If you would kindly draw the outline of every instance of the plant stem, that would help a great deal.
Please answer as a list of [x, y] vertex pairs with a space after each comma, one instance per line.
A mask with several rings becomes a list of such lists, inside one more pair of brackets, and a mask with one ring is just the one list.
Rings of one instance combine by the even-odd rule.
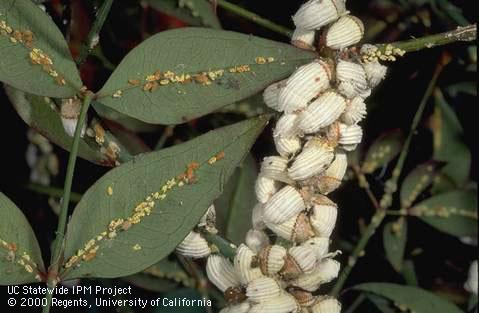
[[47, 292], [46, 295], [47, 302], [45, 306], [43, 306], [42, 311], [42, 313], [49, 313], [50, 311], [52, 301], [53, 293], [54, 292]]
[[51, 260], [51, 265], [55, 264], [59, 257], [61, 252], [68, 214], [68, 210], [71, 194], [71, 190], [73, 178], [81, 133], [92, 98], [92, 94], [88, 92], [83, 100], [83, 103], [74, 135], [73, 143], [71, 148], [68, 162], [66, 175], [63, 194], [62, 205], [56, 234], [56, 238]]
[[98, 10], [96, 14], [96, 18], [91, 28], [86, 40], [83, 44], [81, 48], [80, 53], [76, 61], [77, 65], [81, 65], [94, 48], [95, 46], [95, 38], [98, 36], [112, 6], [113, 0], [105, 0], [101, 6]]
[[201, 233], [206, 240], [211, 244], [217, 247], [217, 248], [222, 255], [228, 258], [233, 259], [236, 254], [236, 246], [230, 242], [220, 236], [216, 234], [213, 234], [203, 229], [202, 228]]
[[[56, 286], [58, 282], [58, 277], [57, 279], [59, 264], [59, 260], [62, 253], [63, 242], [68, 214], [68, 207], [70, 200], [72, 184], [75, 166], [82, 129], [86, 119], [88, 109], [90, 105], [93, 95], [91, 92], [87, 92], [83, 100], [83, 103], [77, 125], [75, 131], [72, 146], [70, 152], [67, 168], [61, 209], [51, 259], [47, 280], [47, 285], [50, 290], [53, 290]], [[47, 304], [43, 309], [43, 313], [49, 313], [51, 304], [52, 293], [47, 293], [46, 300], [47, 298]]]
[[372, 218], [370, 223], [367, 227], [348, 260], [346, 267], [342, 270], [340, 275], [331, 292], [331, 296], [337, 296], [342, 288], [352, 269], [355, 265], [359, 257], [364, 256], [364, 250], [369, 240], [375, 232], [383, 220], [386, 215], [384, 210], [378, 210]]
[[407, 154], [408, 154], [410, 145], [412, 138], [415, 133], [420, 121], [427, 102], [433, 91], [440, 73], [446, 64], [450, 61], [450, 57], [444, 53], [436, 67], [427, 89], [421, 101], [413, 119], [409, 134], [403, 147], [397, 163], [393, 171], [392, 177], [386, 182], [385, 192], [379, 204], [379, 208], [374, 215], [362, 236], [358, 242], [349, 258], [346, 266], [339, 275], [338, 279], [331, 292], [331, 296], [337, 296], [342, 288], [351, 271], [360, 257], [364, 254], [364, 250], [371, 238], [381, 224], [388, 212], [387, 209], [392, 205], [392, 197], [397, 189], [397, 181], [401, 174]]
[[287, 37], [291, 37], [292, 31], [285, 27], [277, 24], [243, 8], [234, 4], [228, 2], [224, 0], [217, 0], [217, 5], [222, 8], [229, 11], [234, 13], [263, 27], [275, 32], [283, 35]]
[[355, 173], [357, 177], [359, 182], [359, 186], [365, 191], [374, 207], [377, 211], [380, 208], [379, 203], [375, 196], [371, 190], [368, 182], [366, 177], [358, 165], [353, 165], [352, 168]]
[[450, 56], [445, 53], [443, 53], [434, 71], [433, 75], [425, 92], [413, 119], [408, 136], [404, 144], [395, 167], [392, 172], [392, 176], [385, 184], [385, 192], [380, 202], [381, 209], [385, 210], [390, 207], [392, 200], [392, 195], [397, 191], [397, 183], [403, 169], [404, 165], [411, 143], [413, 137], [420, 122], [427, 103], [435, 87], [437, 80], [445, 65], [450, 62]]
[[376, 45], [380, 51], [385, 52], [386, 46], [391, 45], [396, 48], [398, 48], [407, 52], [411, 52], [418, 51], [423, 49], [436, 47], [452, 43], [459, 41], [472, 41], [476, 39], [477, 35], [477, 24], [474, 24], [463, 27], [459, 27], [454, 30], [433, 35], [426, 36], [409, 40], [389, 43], [379, 44]]
[[[57, 198], [61, 198], [63, 195], [63, 190], [59, 188], [56, 187], [39, 185], [40, 184], [38, 184], [31, 183], [26, 186], [26, 188], [37, 193], [46, 195]], [[70, 194], [70, 202], [79, 202], [83, 194], [72, 192]]]

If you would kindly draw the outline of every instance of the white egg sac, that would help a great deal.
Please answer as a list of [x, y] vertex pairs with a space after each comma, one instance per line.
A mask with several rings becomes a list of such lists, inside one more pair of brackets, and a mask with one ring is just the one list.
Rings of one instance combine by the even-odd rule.
[[305, 146], [301, 153], [300, 152], [288, 170], [288, 174], [290, 178], [296, 181], [304, 180], [308, 178], [321, 173], [326, 170], [333, 160], [334, 156], [333, 148], [326, 144], [318, 140], [312, 139]]
[[261, 164], [260, 175], [264, 177], [288, 183], [291, 182], [287, 176], [287, 172], [286, 171], [288, 163], [288, 159], [284, 157], [278, 156], [270, 156], [264, 158]]
[[278, 153], [283, 157], [288, 158], [297, 153], [301, 148], [301, 140], [298, 136], [286, 137], [282, 136], [278, 136], [273, 138], [274, 140], [275, 147]]
[[312, 226], [307, 215], [303, 211], [289, 219], [283, 223], [279, 224], [266, 222], [266, 226], [278, 236], [290, 241], [295, 242], [302, 242], [314, 236], [315, 234], [313, 230]]
[[341, 311], [341, 303], [337, 300], [333, 298], [327, 297], [322, 297], [317, 300], [311, 307], [311, 313], [340, 313]]
[[208, 243], [198, 232], [191, 231], [181, 243], [176, 247], [176, 251], [180, 254], [188, 257], [197, 258], [203, 258], [210, 255], [211, 251]]
[[313, 30], [314, 29], [318, 29], [336, 20], [342, 15], [346, 13], [345, 0], [310, 0], [301, 6], [300, 8], [293, 17], [293, 21], [296, 26], [305, 29]]
[[258, 254], [260, 262], [260, 267], [263, 274], [269, 276], [274, 275], [280, 271], [283, 267], [285, 263], [285, 259], [287, 252], [285, 248], [279, 245], [271, 245], [262, 249]]
[[285, 87], [286, 81], [287, 80], [283, 80], [272, 84], [270, 85], [264, 90], [263, 95], [263, 99], [266, 105], [272, 109], [281, 113], [284, 109], [279, 106], [278, 96], [279, 97], [280, 90]]
[[346, 107], [346, 99], [339, 94], [333, 91], [327, 91], [309, 105], [304, 112], [300, 113], [298, 126], [304, 133], [309, 134], [319, 131], [320, 129], [328, 126], [338, 119], [345, 109]]
[[316, 234], [321, 237], [330, 237], [333, 230], [335, 226], [337, 217], [337, 205], [326, 197], [322, 196], [316, 200], [312, 210], [312, 213], [310, 217], [310, 221]]
[[379, 63], [380, 62], [374, 61], [376, 62], [370, 62], [363, 64], [363, 67], [366, 73], [369, 84], [371, 88], [373, 88], [377, 86], [385, 77], [387, 73], [387, 67]]
[[308, 50], [315, 50], [314, 46], [315, 36], [316, 33], [315, 30], [311, 30], [299, 28], [296, 28], [292, 35], [291, 42], [291, 44], [301, 49]]
[[326, 37], [326, 46], [330, 47], [330, 48], [339, 50], [355, 44], [359, 42], [362, 38], [364, 34], [364, 26], [361, 20], [355, 16], [349, 15], [343, 16], [337, 21], [327, 30]]
[[336, 70], [336, 77], [338, 84], [338, 91], [348, 98], [351, 99], [367, 91], [368, 89], [368, 85], [366, 73], [362, 65], [356, 63], [343, 60], [340, 60], [337, 65]]
[[282, 289], [280, 287], [278, 283], [275, 279], [268, 277], [261, 277], [251, 281], [248, 285], [246, 289], [246, 295], [250, 301], [257, 303], [266, 301], [278, 297], [282, 293]]
[[265, 232], [261, 230], [254, 229], [250, 229], [247, 233], [245, 238], [245, 242], [248, 247], [255, 253], [257, 253], [265, 247], [269, 245], [269, 238]]
[[302, 211], [306, 209], [305, 204], [301, 195], [294, 187], [287, 185], [280, 190], [270, 198], [268, 202], [264, 206], [263, 211], [263, 215], [266, 222], [278, 224], [284, 223], [286, 221]]
[[218, 255], [210, 255], [207, 260], [206, 271], [208, 279], [220, 290], [223, 292], [228, 288], [240, 285], [240, 281], [236, 274], [233, 266], [230, 261], [222, 256]]
[[350, 125], [342, 124], [342, 122], [339, 126], [340, 130], [340, 135], [339, 140], [338, 142], [343, 149], [347, 151], [351, 151], [355, 149], [360, 142], [361, 142], [363, 133], [362, 129], [359, 125], [353, 124], [355, 125]]
[[264, 222], [263, 213], [263, 204], [261, 203], [257, 203], [254, 207], [252, 213], [252, 221], [253, 229], [262, 230], [266, 227]]
[[242, 244], [236, 249], [236, 254], [234, 258], [234, 269], [238, 278], [243, 285], [245, 285], [254, 280], [258, 278], [263, 277], [259, 264], [255, 267], [253, 267], [253, 260], [256, 256], [254, 252], [248, 247], [244, 244]]
[[292, 313], [292, 312], [296, 313], [300, 311], [300, 308], [294, 297], [289, 294], [283, 291], [279, 296], [273, 298], [266, 301], [261, 302], [257, 304], [253, 305], [248, 313]]
[[367, 114], [366, 105], [362, 97], [358, 96], [350, 100], [349, 100], [345, 110], [342, 116], [341, 117], [341, 121], [345, 123], [347, 125], [351, 125], [356, 124], [365, 118], [366, 114]]
[[317, 97], [319, 93], [325, 90], [329, 87], [332, 73], [330, 66], [325, 62], [321, 60], [316, 60], [300, 67], [287, 79], [286, 86], [280, 91], [278, 100], [280, 108], [284, 108], [285, 113], [292, 113], [296, 111], [304, 109], [313, 98]]
[[302, 133], [298, 127], [298, 114], [296, 113], [292, 113], [288, 114], [284, 114], [280, 117], [276, 123], [273, 133], [273, 137], [283, 136], [286, 137], [296, 136], [301, 134]]
[[260, 176], [257, 177], [255, 184], [255, 192], [257, 200], [261, 203], [265, 203], [270, 199], [272, 195], [276, 193], [279, 188], [279, 184], [274, 180], [260, 175]]
[[328, 258], [318, 263], [314, 270], [310, 273], [302, 275], [292, 281], [291, 280], [291, 285], [301, 288], [308, 291], [313, 292], [317, 290], [320, 286], [322, 284], [330, 282], [338, 276], [340, 268], [340, 263], [332, 259]]
[[346, 172], [348, 166], [347, 157], [346, 153], [338, 151], [335, 156], [334, 160], [325, 172], [318, 178], [317, 185], [320, 193], [326, 195], [335, 190], [339, 187]]
[[318, 261], [322, 260], [324, 256], [328, 253], [329, 249], [330, 239], [327, 237], [314, 237], [302, 243], [302, 246], [308, 246], [312, 249], [315, 254], [316, 258]]

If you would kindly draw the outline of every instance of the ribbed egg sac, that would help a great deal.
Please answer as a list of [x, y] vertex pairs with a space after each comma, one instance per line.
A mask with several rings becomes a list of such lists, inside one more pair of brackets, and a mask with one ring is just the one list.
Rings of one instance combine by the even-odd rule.
[[[207, 262], [207, 276], [225, 294], [229, 305], [221, 313], [341, 313], [341, 303], [333, 297], [321, 295], [323, 285], [336, 279], [340, 270], [340, 263], [333, 259], [340, 251], [330, 252], [331, 239], [338, 217], [338, 205], [329, 198], [329, 194], [338, 189], [347, 173], [349, 152], [353, 150], [360, 144], [363, 134], [360, 124], [367, 114], [365, 100], [385, 77], [388, 68], [378, 62], [374, 52], [378, 49], [374, 46], [365, 44], [361, 50], [353, 46], [360, 42], [364, 34], [364, 25], [357, 17], [350, 15], [345, 6], [345, 0], [309, 0], [301, 6], [292, 19], [296, 27], [290, 42], [300, 49], [332, 52], [334, 57], [324, 58], [317, 56], [315, 60], [296, 69], [291, 76], [271, 85], [263, 91], [264, 104], [279, 113], [272, 135], [277, 154], [262, 158], [260, 170], [254, 186], [257, 203], [252, 209], [251, 228], [246, 235], [244, 244], [240, 244], [232, 261], [212, 253]], [[194, 239], [196, 244], [189, 252], [191, 256], [211, 253], [206, 241], [192, 232], [179, 249], [185, 251], [185, 244]], [[237, 301], [228, 300], [228, 295], [232, 295]]]
[[300, 8], [293, 17], [293, 21], [297, 27], [310, 30], [319, 29], [324, 26], [338, 19], [342, 15], [346, 13], [345, 0], [310, 0], [301, 6]]
[[321, 60], [316, 60], [308, 64], [300, 67], [287, 79], [285, 87], [280, 90], [278, 101], [279, 101], [279, 107], [284, 109], [285, 113], [292, 113], [296, 111], [304, 109], [312, 99], [316, 97], [320, 93], [324, 91], [329, 87], [331, 78], [331, 70], [329, 65], [325, 62]]

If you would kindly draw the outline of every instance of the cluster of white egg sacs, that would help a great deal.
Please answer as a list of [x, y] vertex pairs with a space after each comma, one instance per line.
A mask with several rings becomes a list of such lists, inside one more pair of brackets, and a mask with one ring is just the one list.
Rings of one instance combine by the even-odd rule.
[[[303, 5], [293, 17], [296, 28], [292, 38], [292, 44], [304, 49], [314, 50], [319, 37], [320, 44], [338, 52], [334, 59], [318, 59], [297, 69], [289, 78], [271, 85], [263, 91], [264, 101], [271, 108], [282, 113], [276, 124], [273, 134], [275, 146], [279, 155], [264, 158], [255, 186], [258, 203], [253, 210], [252, 222], [253, 227], [247, 234], [244, 244], [240, 245], [233, 260], [212, 252], [207, 242], [199, 233], [191, 232], [185, 240], [177, 249], [179, 253], [196, 258], [208, 256], [206, 271], [211, 282], [224, 293], [229, 305], [220, 312], [225, 313], [254, 313], [258, 312], [281, 313], [297, 312], [312, 313], [339, 313], [342, 305], [334, 298], [317, 294], [318, 287], [335, 279], [339, 273], [340, 265], [334, 258], [337, 252], [329, 252], [330, 238], [336, 223], [338, 211], [337, 205], [326, 196], [339, 187], [347, 168], [347, 152], [354, 150], [362, 139], [362, 129], [358, 124], [366, 115], [365, 99], [386, 74], [386, 67], [375, 61], [366, 63], [359, 57], [348, 56], [346, 48], [359, 42], [364, 34], [363, 22], [346, 11], [344, 0], [310, 0]], [[282, 239], [273, 244], [269, 241], [271, 232]], [[364, 44], [362, 53], [368, 54], [373, 46]]]

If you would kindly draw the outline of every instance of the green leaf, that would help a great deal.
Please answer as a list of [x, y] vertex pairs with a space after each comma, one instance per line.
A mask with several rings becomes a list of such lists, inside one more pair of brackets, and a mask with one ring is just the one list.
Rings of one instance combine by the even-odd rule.
[[[160, 33], [151, 37], [130, 52], [123, 60], [100, 91], [98, 95], [104, 105], [117, 111], [148, 123], [159, 124], [177, 124], [207, 114], [233, 102], [246, 98], [257, 93], [273, 82], [286, 77], [292, 73], [297, 66], [311, 61], [315, 57], [313, 53], [298, 49], [290, 45], [234, 32], [200, 28], [181, 28]], [[153, 80], [159, 77], [159, 81], [147, 83], [146, 78]], [[154, 85], [156, 90], [144, 91]]]
[[470, 82], [466, 81], [468, 82], [462, 82], [448, 86], [446, 89], [449, 94], [451, 97], [455, 97], [460, 93], [464, 93], [473, 96], [477, 96], [477, 88], [475, 82]]
[[425, 163], [418, 166], [407, 175], [401, 186], [400, 196], [401, 206], [403, 208], [409, 208], [412, 204], [422, 192], [426, 190], [438, 175], [438, 170], [443, 164], [439, 162], [435, 161], [430, 161]]
[[440, 171], [453, 180], [457, 187], [461, 187], [468, 181], [471, 164], [471, 154], [468, 148], [463, 141], [463, 129], [455, 113], [448, 104], [440, 91], [437, 88], [434, 93], [436, 103], [434, 112], [432, 116], [430, 125], [433, 135], [433, 147], [434, 151], [433, 156], [435, 160], [447, 162], [447, 165]]
[[[215, 130], [188, 142], [167, 149], [138, 156], [131, 161], [113, 169], [96, 182], [85, 194], [72, 215], [66, 236], [65, 256], [67, 261], [62, 270], [61, 276], [69, 279], [88, 276], [109, 278], [129, 275], [140, 271], [157, 262], [169, 254], [184, 238], [197, 223], [211, 203], [221, 194], [228, 179], [245, 156], [268, 120], [260, 117]], [[82, 257], [77, 264], [74, 255], [79, 253]], [[212, 162], [212, 157], [222, 155], [216, 162]], [[185, 172], [191, 183], [184, 183]], [[120, 223], [122, 218], [128, 223]]]
[[[66, 150], [71, 148], [73, 138], [65, 133], [60, 117], [56, 109], [52, 99], [44, 97], [32, 95], [21, 91], [12, 87], [5, 85], [5, 89], [8, 96], [14, 107], [25, 123], [59, 146]], [[88, 145], [82, 138], [79, 147], [79, 156], [85, 159], [98, 164], [104, 164], [106, 161], [100, 152], [100, 149], [95, 150]]]
[[409, 310], [416, 313], [463, 313], [457, 306], [437, 296], [432, 293], [420, 288], [409, 286], [405, 286], [388, 283], [365, 283], [353, 287], [353, 289], [370, 292], [388, 299], [394, 302], [397, 307], [404, 308], [404, 311]]
[[111, 108], [105, 106], [100, 102], [96, 101], [92, 101], [92, 105], [95, 110], [102, 118], [116, 123], [122, 126], [126, 129], [135, 132], [154, 132], [158, 130], [161, 126], [146, 123], [111, 109]]
[[130, 276], [123, 277], [123, 279], [135, 285], [150, 291], [161, 292], [166, 292], [178, 287], [180, 283], [187, 287], [194, 287], [194, 281], [183, 269], [176, 259], [172, 260], [165, 258], [164, 259], [141, 272]]
[[367, 297], [378, 309], [380, 311], [384, 313], [396, 313], [396, 310], [390, 301], [379, 296], [377, 296], [373, 294], [368, 294]]
[[40, 248], [34, 233], [29, 223], [19, 208], [0, 191], [0, 281], [0, 285], [6, 285], [30, 283], [41, 281], [40, 273], [45, 273]]
[[375, 140], [368, 150], [365, 157], [361, 170], [365, 173], [369, 174], [374, 172], [377, 169], [387, 164], [397, 156], [401, 150], [403, 141], [403, 135], [400, 129], [395, 129], [397, 130], [392, 130], [385, 133]]
[[147, 3], [157, 10], [169, 15], [173, 16], [187, 23], [192, 26], [202, 26], [220, 29], [221, 25], [214, 11], [211, 3], [207, 0], [146, 0]]
[[465, 236], [469, 236], [473, 237], [477, 236], [477, 191], [468, 191], [458, 190], [437, 195], [419, 203], [409, 210], [411, 215], [417, 216], [423, 221], [437, 229], [448, 234], [459, 237]]
[[401, 272], [406, 244], [407, 240], [407, 220], [402, 217], [396, 221], [387, 223], [384, 228], [383, 233], [383, 241], [384, 247], [386, 254], [388, 260], [397, 272]]
[[229, 240], [238, 245], [244, 241], [246, 233], [251, 227], [251, 218], [252, 210], [256, 202], [254, 195], [254, 187], [257, 174], [256, 162], [252, 156], [248, 155], [241, 167], [237, 168], [222, 194], [215, 202], [217, 217], [217, 227], [225, 236]]
[[415, 265], [413, 261], [411, 260], [404, 260], [402, 270], [402, 275], [407, 284], [413, 286], [418, 286], [418, 281], [415, 269]]
[[[76, 66], [71, 57], [68, 46], [62, 34], [49, 16], [30, 0], [1, 0], [0, 5], [0, 48], [2, 55], [0, 62], [0, 80], [21, 90], [38, 95], [63, 98], [72, 97], [83, 86]], [[59, 76], [54, 77], [55, 73]], [[64, 82], [60, 82], [63, 78]]]

